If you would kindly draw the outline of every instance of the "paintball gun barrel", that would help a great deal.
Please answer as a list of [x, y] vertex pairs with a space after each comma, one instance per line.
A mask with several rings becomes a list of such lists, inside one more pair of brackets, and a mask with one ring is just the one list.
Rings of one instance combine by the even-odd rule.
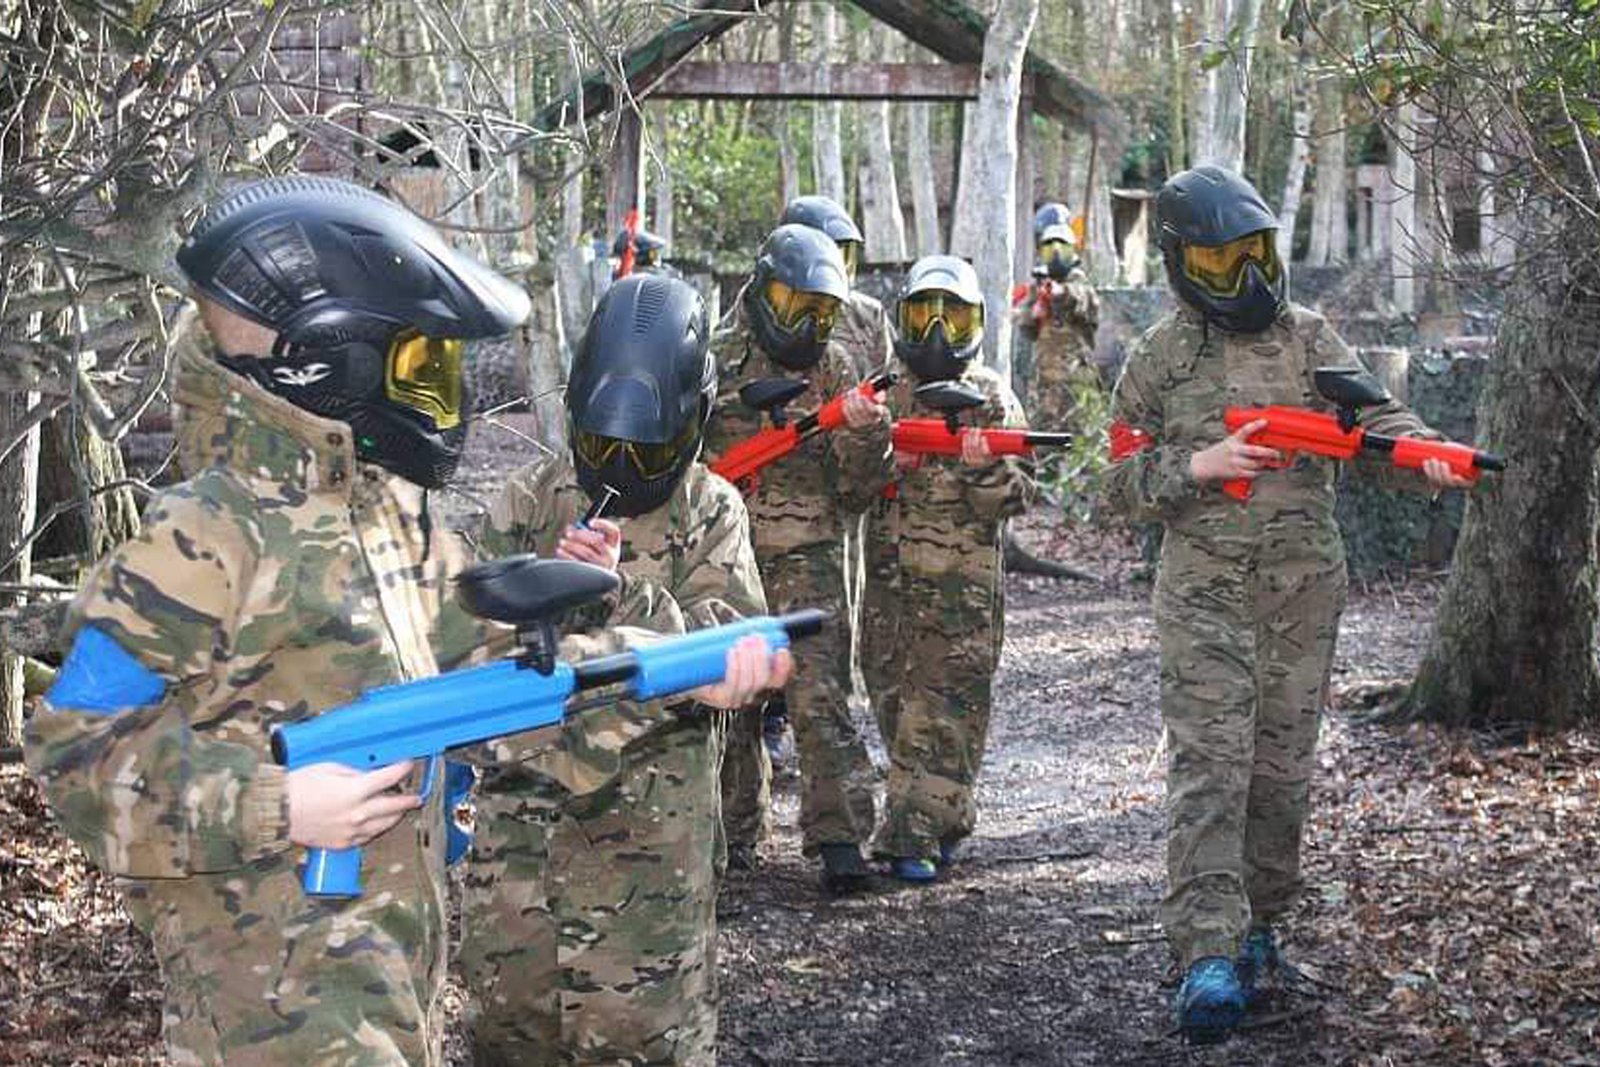
[[[739, 390], [741, 402], [768, 415], [773, 424], [752, 436], [736, 443], [710, 464], [710, 469], [734, 484], [747, 494], [755, 491], [762, 470], [796, 450], [802, 442], [819, 433], [833, 431], [843, 425], [845, 393], [831, 399], [815, 412], [793, 419], [787, 416], [784, 406], [804, 392], [809, 385], [806, 381], [781, 378], [766, 378], [749, 382]], [[893, 372], [882, 372], [866, 380], [853, 390], [870, 399], [878, 399], [899, 377]]]
[[[1375, 434], [1359, 425], [1359, 409], [1387, 402], [1391, 397], [1381, 383], [1359, 368], [1318, 368], [1313, 374], [1318, 392], [1336, 404], [1335, 414], [1288, 406], [1227, 409], [1223, 418], [1229, 435], [1255, 421], [1264, 420], [1268, 424], [1249, 438], [1251, 444], [1272, 448], [1282, 453], [1282, 458], [1269, 465], [1282, 468], [1293, 462], [1295, 455], [1302, 452], [1348, 461], [1365, 452], [1388, 455], [1395, 468], [1420, 469], [1428, 459], [1443, 460], [1457, 476], [1475, 482], [1483, 470], [1502, 471], [1507, 465], [1503, 457], [1453, 442]], [[1252, 493], [1252, 479], [1238, 479], [1222, 483], [1224, 492], [1238, 500], [1248, 500]]]
[[[723, 680], [728, 650], [745, 635], [761, 635], [772, 650], [787, 648], [790, 641], [817, 633], [828, 617], [821, 611], [800, 611], [779, 617], [756, 617], [636, 646], [624, 652], [571, 664], [554, 661], [554, 622], [565, 610], [615, 589], [618, 580], [611, 572], [587, 564], [523, 556], [474, 567], [458, 578], [458, 595], [472, 614], [517, 625], [523, 649], [512, 659], [369, 690], [354, 701], [297, 723], [275, 726], [271, 741], [275, 761], [292, 770], [325, 761], [365, 771], [410, 759], [428, 759], [422, 791], [431, 791], [443, 751], [556, 724], [569, 713], [569, 699], [581, 692], [615, 685], [623, 689], [607, 698], [644, 701], [675, 696]], [[305, 892], [318, 897], [347, 898], [360, 895], [360, 848], [310, 850], [303, 876]]]

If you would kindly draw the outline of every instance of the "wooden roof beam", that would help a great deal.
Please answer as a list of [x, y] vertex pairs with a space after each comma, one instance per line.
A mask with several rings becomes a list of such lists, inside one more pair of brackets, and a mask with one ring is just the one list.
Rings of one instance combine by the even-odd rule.
[[971, 64], [893, 63], [822, 64], [793, 62], [682, 62], [650, 91], [651, 98], [761, 99], [832, 99], [924, 101], [968, 100], [978, 97], [979, 67]]

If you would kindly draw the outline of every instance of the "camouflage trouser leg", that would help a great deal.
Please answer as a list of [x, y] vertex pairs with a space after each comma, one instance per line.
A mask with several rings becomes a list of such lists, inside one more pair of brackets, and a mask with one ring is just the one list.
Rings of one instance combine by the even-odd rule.
[[881, 505], [868, 519], [865, 550], [865, 576], [857, 638], [861, 670], [874, 716], [886, 749], [897, 732], [900, 704], [900, 674], [904, 663], [900, 633], [903, 605], [898, 587], [898, 555], [893, 532], [888, 526], [888, 505]]
[[[164, 996], [161, 1021], [166, 1063], [176, 1067], [276, 1067], [288, 1063], [366, 1067], [436, 1067], [443, 1064], [444, 915], [442, 858], [430, 875], [441, 880], [420, 909], [408, 906], [409, 888], [422, 873], [414, 868], [374, 871], [369, 858], [386, 850], [376, 845], [370, 850], [362, 897], [346, 903], [306, 897], [295, 869], [303, 851], [280, 852], [242, 871], [177, 879], [119, 881], [127, 910], [149, 937], [160, 968]], [[402, 917], [411, 937], [399, 943], [371, 921], [382, 911]], [[416, 830], [403, 824], [389, 833], [400, 836]], [[330, 936], [337, 929], [349, 936], [336, 945]], [[72, 1057], [46, 1057], [38, 1062], [65, 1062]]]
[[1342, 560], [1252, 566], [1203, 560], [1201, 550], [1180, 538], [1167, 537], [1156, 606], [1161, 645], [1162, 712], [1168, 735], [1168, 890], [1161, 917], [1180, 965], [1210, 955], [1232, 956], [1253, 917], [1268, 921], [1290, 906], [1299, 887], [1299, 842], [1305, 816], [1311, 760], [1345, 585]]
[[715, 1060], [715, 882], [713, 860], [719, 815], [715, 737], [708, 721], [686, 722], [653, 736], [629, 757], [619, 780], [596, 793], [576, 797], [543, 779], [518, 794], [486, 794], [478, 800], [478, 826], [472, 861], [464, 878], [462, 968], [478, 1005], [472, 1033], [478, 1067], [657, 1067], [711, 1067]]
[[851, 718], [846, 696], [849, 691], [847, 617], [844, 602], [840, 544], [814, 545], [759, 561], [769, 606], [775, 614], [813, 606], [832, 612], [835, 620], [817, 636], [794, 645], [795, 673], [785, 692], [802, 778], [800, 825], [805, 853], [811, 855], [825, 843], [865, 843], [875, 820], [874, 773], [868, 752]]
[[723, 801], [722, 831], [728, 846], [752, 846], [767, 836], [771, 829], [771, 795], [772, 765], [763, 738], [763, 705], [758, 704], [733, 712], [727, 719], [726, 741], [720, 772], [720, 785]]
[[997, 661], [993, 622], [994, 591], [985, 585], [902, 576], [902, 616], [897, 632], [899, 696], [898, 713], [887, 718], [894, 731], [884, 739], [890, 758], [885, 820], [872, 845], [876, 855], [937, 858], [941, 844], [952, 844], [972, 834], [976, 821], [975, 785], [986, 744], [991, 708], [991, 684]]

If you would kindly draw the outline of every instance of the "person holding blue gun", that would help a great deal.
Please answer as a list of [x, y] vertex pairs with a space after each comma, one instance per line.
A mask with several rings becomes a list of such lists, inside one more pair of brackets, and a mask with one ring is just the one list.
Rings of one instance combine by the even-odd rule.
[[[544, 753], [529, 761], [488, 766], [477, 800], [476, 839], [464, 880], [462, 967], [475, 998], [472, 1025], [475, 1064], [539, 1067], [549, 1064], [705, 1065], [715, 1062], [715, 867], [721, 824], [719, 776], [724, 716], [707, 708], [740, 709], [760, 685], [782, 686], [790, 667], [784, 652], [770, 675], [762, 668], [691, 706], [626, 701], [570, 720]], [[623, 277], [600, 299], [575, 357], [565, 393], [572, 454], [545, 456], [515, 474], [494, 504], [478, 547], [485, 559], [527, 552], [597, 565], [620, 576], [620, 590], [571, 626], [634, 626], [665, 635], [699, 630], [765, 613], [766, 604], [739, 491], [699, 462], [702, 437], [718, 387], [706, 310], [692, 286], [661, 274]]]
[[[73, 603], [66, 635], [71, 649], [42, 711], [29, 722], [24, 753], [67, 833], [118, 883], [133, 919], [151, 938], [164, 980], [163, 1036], [170, 1063], [193, 1065], [342, 1064], [354, 1067], [438, 1067], [443, 1064], [446, 821], [441, 789], [420, 790], [421, 766], [405, 760], [372, 772], [322, 762], [287, 771], [270, 754], [273, 728], [301, 722], [388, 684], [426, 678], [482, 657], [486, 629], [450, 598], [448, 580], [466, 561], [459, 546], [428, 523], [427, 492], [449, 480], [461, 454], [469, 411], [463, 369], [467, 341], [509, 332], [529, 311], [525, 293], [452, 247], [403, 208], [356, 186], [322, 178], [290, 177], [245, 184], [208, 209], [177, 255], [192, 285], [211, 343], [187, 341], [175, 374], [180, 462], [188, 479], [154, 496], [140, 534], [99, 562]], [[363, 893], [345, 900], [306, 895], [300, 882], [303, 850], [366, 847]], [[750, 690], [765, 679], [763, 654], [744, 667]]]

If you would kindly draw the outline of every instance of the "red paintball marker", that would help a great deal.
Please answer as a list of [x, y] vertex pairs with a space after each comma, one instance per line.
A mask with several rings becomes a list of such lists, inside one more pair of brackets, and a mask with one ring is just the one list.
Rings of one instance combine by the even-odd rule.
[[[809, 381], [783, 378], [763, 378], [747, 383], [739, 389], [740, 403], [765, 413], [773, 424], [753, 436], [737, 442], [710, 464], [710, 469], [739, 487], [747, 496], [758, 488], [760, 471], [796, 450], [802, 442], [819, 433], [837, 430], [844, 422], [844, 402], [849, 392], [833, 397], [815, 412], [790, 420], [784, 408], [809, 387]], [[893, 372], [883, 372], [864, 381], [852, 391], [877, 402], [899, 376]]]
[[[1383, 435], [1369, 432], [1358, 424], [1360, 408], [1386, 403], [1392, 398], [1383, 385], [1361, 368], [1337, 367], [1315, 369], [1314, 378], [1318, 393], [1336, 404], [1336, 413], [1330, 414], [1289, 406], [1226, 409], [1224, 422], [1230, 435], [1253, 421], [1264, 420], [1269, 424], [1248, 439], [1250, 444], [1272, 448], [1282, 453], [1282, 458], [1267, 465], [1278, 468], [1287, 467], [1298, 453], [1303, 452], [1349, 461], [1363, 451], [1388, 454], [1394, 467], [1419, 470], [1427, 459], [1442, 459], [1457, 476], [1475, 482], [1483, 470], [1502, 471], [1507, 466], [1504, 457], [1455, 443]], [[1223, 482], [1223, 491], [1238, 500], [1248, 500], [1252, 492], [1252, 479], [1239, 479]]]
[[[897, 453], [919, 456], [931, 455], [957, 457], [961, 455], [961, 442], [966, 430], [960, 423], [960, 413], [983, 405], [984, 394], [960, 382], [941, 381], [926, 384], [916, 389], [914, 394], [920, 404], [941, 413], [941, 418], [916, 418], [895, 420], [892, 432], [893, 445]], [[1072, 443], [1072, 434], [984, 427], [981, 432], [992, 454], [998, 456], [1031, 456], [1036, 449], [1066, 447]]]

